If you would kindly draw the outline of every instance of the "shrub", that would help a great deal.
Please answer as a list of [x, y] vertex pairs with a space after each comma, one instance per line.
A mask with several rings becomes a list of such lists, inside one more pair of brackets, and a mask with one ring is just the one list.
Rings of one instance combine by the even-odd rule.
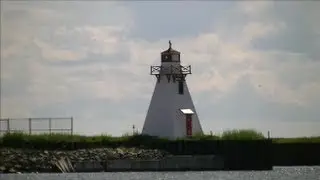
[[257, 130], [249, 129], [243, 129], [241, 130], [232, 130], [224, 131], [221, 136], [221, 139], [224, 140], [254, 140], [265, 139], [264, 135], [260, 132], [255, 131]]

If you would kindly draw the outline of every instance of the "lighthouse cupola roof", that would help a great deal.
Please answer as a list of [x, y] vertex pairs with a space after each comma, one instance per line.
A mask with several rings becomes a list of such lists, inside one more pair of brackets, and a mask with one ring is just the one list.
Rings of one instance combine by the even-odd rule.
[[169, 48], [166, 50], [162, 52], [161, 53], [161, 62], [180, 62], [180, 52], [176, 50], [175, 51], [172, 47], [172, 44], [170, 40], [169, 43]]

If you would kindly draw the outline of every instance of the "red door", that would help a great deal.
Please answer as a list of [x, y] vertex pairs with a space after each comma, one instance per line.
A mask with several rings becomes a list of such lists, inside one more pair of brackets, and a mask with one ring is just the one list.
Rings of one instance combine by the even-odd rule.
[[187, 115], [186, 118], [186, 128], [187, 136], [192, 136], [192, 119], [191, 115]]

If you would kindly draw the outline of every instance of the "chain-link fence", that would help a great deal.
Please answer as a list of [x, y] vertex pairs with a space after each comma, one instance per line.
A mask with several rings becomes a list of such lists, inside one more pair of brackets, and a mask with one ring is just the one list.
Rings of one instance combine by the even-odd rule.
[[20, 119], [4, 118], [0, 119], [0, 135], [11, 132], [22, 132], [31, 134], [48, 133], [66, 133], [73, 134], [73, 117], [67, 117], [65, 118], [18, 118]]

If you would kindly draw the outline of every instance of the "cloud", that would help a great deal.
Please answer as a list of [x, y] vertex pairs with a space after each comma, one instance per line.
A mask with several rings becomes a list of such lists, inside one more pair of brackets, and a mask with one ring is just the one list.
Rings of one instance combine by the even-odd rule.
[[[297, 121], [298, 113], [303, 114], [305, 121], [315, 121], [319, 114], [316, 109], [320, 98], [319, 91], [320, 84], [318, 72], [320, 68], [318, 51], [314, 50], [319, 47], [318, 24], [314, 19], [316, 12], [310, 5], [301, 6], [301, 10], [310, 12], [303, 16], [307, 23], [292, 21], [291, 16], [296, 15], [300, 7], [295, 3], [290, 4], [271, 2], [251, 2], [201, 3], [171, 4], [166, 15], [157, 7], [167, 7], [167, 3], [151, 4], [112, 3], [100, 2], [91, 3], [83, 2], [1, 2], [2, 7], [1, 12], [1, 59], [1, 117], [10, 117], [74, 115], [77, 119], [77, 131], [84, 133], [93, 133], [108, 131], [118, 135], [117, 129], [122, 132], [133, 123], [142, 125], [155, 82], [155, 78], [149, 75], [149, 65], [159, 65], [160, 52], [166, 49], [170, 38], [173, 43], [173, 47], [182, 52], [182, 64], [187, 65], [191, 64], [193, 74], [187, 77], [190, 89], [204, 123], [207, 128], [216, 126], [213, 118], [223, 126], [229, 125], [236, 121], [245, 122], [252, 119], [265, 124], [269, 119], [275, 121], [286, 121], [291, 118]], [[303, 42], [306, 47], [300, 45], [299, 33], [313, 37], [313, 41]], [[86, 127], [93, 123], [100, 124], [88, 129]], [[297, 29], [299, 23], [306, 27]], [[190, 10], [195, 8], [195, 12], [190, 14]], [[211, 114], [213, 108], [217, 115]], [[231, 121], [223, 125], [222, 121]], [[289, 9], [295, 7], [295, 11]], [[87, 9], [93, 10], [87, 13]]]
[[241, 12], [249, 16], [259, 17], [259, 16], [263, 15], [268, 14], [270, 7], [271, 7], [275, 4], [273, 2], [269, 1], [262, 1], [253, 3], [246, 2], [242, 2], [237, 4], [239, 8], [235, 10], [238, 10], [238, 12]]
[[35, 39], [34, 42], [37, 47], [41, 49], [42, 53], [42, 57], [45, 59], [56, 61], [62, 60], [69, 61], [81, 59], [85, 57], [85, 54], [80, 52], [79, 53], [70, 51], [71, 50], [58, 49], [53, 47], [49, 44], [41, 41], [42, 40]]

